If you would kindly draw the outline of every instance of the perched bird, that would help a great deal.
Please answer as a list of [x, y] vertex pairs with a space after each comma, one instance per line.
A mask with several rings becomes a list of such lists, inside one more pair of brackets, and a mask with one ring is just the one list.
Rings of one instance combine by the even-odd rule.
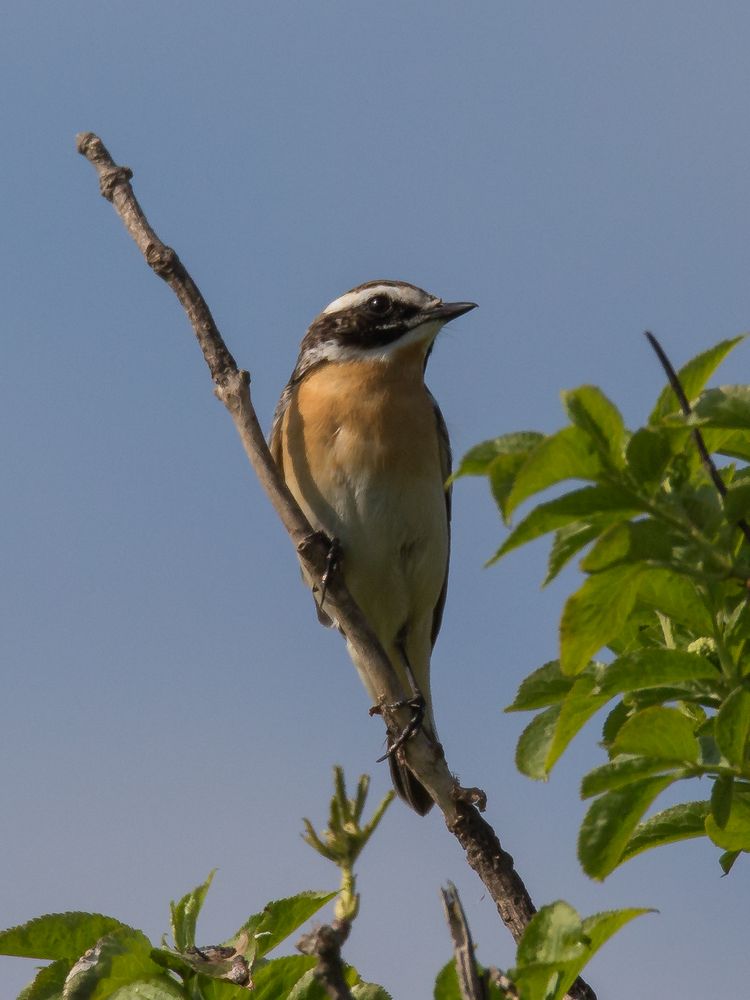
[[[294, 371], [276, 408], [270, 442], [271, 450], [288, 486], [312, 525], [339, 543], [345, 584], [377, 635], [407, 693], [415, 699], [425, 734], [436, 739], [429, 684], [430, 656], [440, 626], [446, 594], [450, 532], [450, 491], [445, 485], [451, 469], [450, 443], [443, 417], [424, 381], [424, 370], [436, 336], [444, 324], [474, 308], [474, 302], [447, 303], [406, 282], [381, 280], [360, 285], [331, 302], [307, 329]], [[393, 784], [400, 796], [422, 816], [432, 807], [431, 797], [395, 752], [389, 756]], [[331, 625], [319, 592], [313, 587], [320, 619]], [[358, 670], [373, 701], [375, 696], [362, 669]]]

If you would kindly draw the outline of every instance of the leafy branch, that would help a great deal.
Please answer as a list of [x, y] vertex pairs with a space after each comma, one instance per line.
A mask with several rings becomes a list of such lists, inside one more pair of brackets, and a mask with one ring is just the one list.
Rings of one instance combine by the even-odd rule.
[[[545, 534], [553, 535], [545, 585], [578, 555], [585, 582], [566, 600], [560, 621], [560, 656], [525, 679], [508, 711], [537, 712], [518, 740], [517, 765], [528, 777], [543, 779], [587, 721], [614, 699], [603, 726], [603, 743], [610, 760], [584, 777], [581, 796], [594, 799], [584, 819], [579, 838], [579, 858], [586, 873], [602, 879], [618, 865], [646, 849], [690, 837], [707, 836], [724, 851], [720, 863], [727, 872], [741, 851], [750, 850], [750, 608], [750, 551], [746, 543], [750, 493], [750, 385], [704, 389], [708, 378], [743, 337], [725, 340], [694, 358], [676, 374], [659, 344], [648, 335], [670, 378], [643, 427], [629, 432], [616, 406], [596, 387], [586, 386], [562, 394], [570, 424], [550, 436], [532, 432], [506, 435], [480, 444], [466, 455], [456, 475], [485, 475], [506, 524], [520, 504], [544, 490], [576, 479], [585, 483], [537, 505], [512, 529], [490, 562]], [[683, 803], [643, 819], [657, 797], [674, 783], [705, 776], [714, 783], [710, 799]], [[605, 646], [615, 657], [607, 663], [591, 659]]]

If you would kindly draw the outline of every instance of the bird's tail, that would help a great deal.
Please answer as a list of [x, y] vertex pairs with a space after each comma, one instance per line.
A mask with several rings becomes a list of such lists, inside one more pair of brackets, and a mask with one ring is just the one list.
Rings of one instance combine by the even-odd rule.
[[425, 815], [433, 805], [433, 800], [425, 787], [418, 780], [405, 764], [398, 759], [397, 752], [388, 757], [393, 785], [399, 797], [420, 815]]

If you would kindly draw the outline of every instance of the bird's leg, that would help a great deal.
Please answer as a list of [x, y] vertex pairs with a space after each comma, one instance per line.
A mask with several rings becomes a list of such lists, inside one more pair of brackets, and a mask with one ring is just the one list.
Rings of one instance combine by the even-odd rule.
[[389, 746], [387, 752], [376, 762], [381, 762], [392, 756], [411, 738], [417, 733], [422, 726], [426, 708], [426, 699], [420, 690], [407, 656], [404, 637], [400, 636], [395, 645], [401, 656], [411, 691], [411, 697], [387, 706], [388, 709], [410, 708], [412, 713], [409, 722]]
[[328, 586], [333, 574], [338, 568], [340, 563], [341, 547], [339, 539], [334, 536], [328, 538], [329, 546], [326, 558], [326, 568], [321, 578], [321, 582], [319, 604], [322, 609], [326, 597]]

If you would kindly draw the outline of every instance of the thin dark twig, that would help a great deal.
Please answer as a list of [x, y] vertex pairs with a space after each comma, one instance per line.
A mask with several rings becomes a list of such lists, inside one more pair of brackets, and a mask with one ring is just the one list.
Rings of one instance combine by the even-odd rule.
[[[645, 335], [656, 354], [666, 373], [670, 384], [679, 402], [684, 415], [689, 416], [693, 411], [675, 370], [656, 337], [649, 331], [645, 331]], [[722, 498], [726, 497], [728, 490], [710, 454], [699, 428], [695, 427], [690, 430], [704, 466], [719, 494]], [[742, 532], [746, 540], [750, 543], [750, 525], [743, 519], [739, 519], [736, 524]]]

